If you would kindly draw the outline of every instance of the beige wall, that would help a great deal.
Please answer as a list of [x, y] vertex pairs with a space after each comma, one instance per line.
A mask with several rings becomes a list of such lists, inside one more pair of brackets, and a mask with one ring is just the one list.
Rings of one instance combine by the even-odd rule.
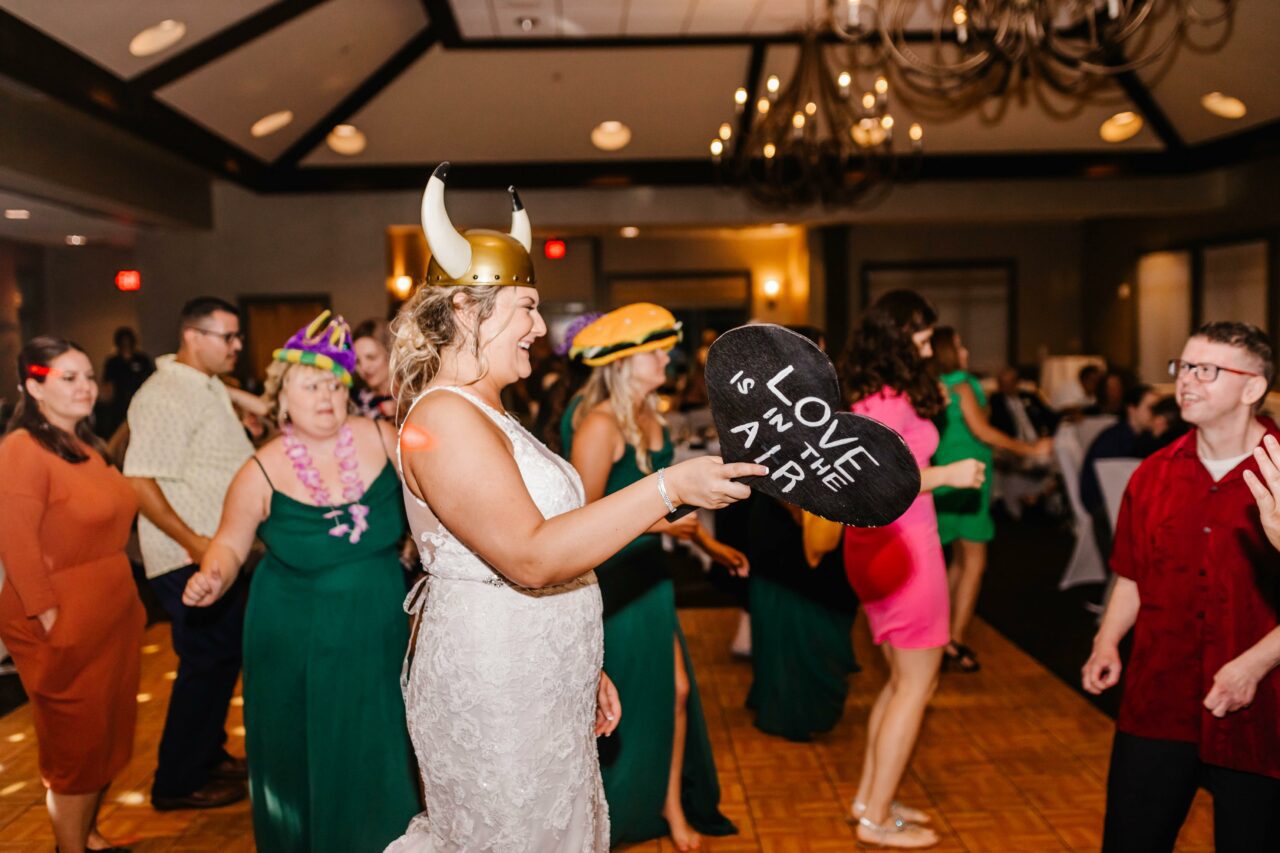
[[1080, 261], [1082, 248], [1082, 231], [1080, 225], [1057, 223], [1035, 224], [978, 223], [970, 224], [928, 224], [853, 226], [850, 230], [850, 313], [855, 318], [861, 310], [860, 273], [863, 263], [874, 261], [1013, 260], [1016, 270], [1017, 360], [1023, 364], [1034, 364], [1047, 354], [1079, 353], [1083, 344]]
[[140, 293], [124, 293], [117, 290], [114, 281], [117, 270], [134, 267], [134, 253], [129, 249], [87, 246], [79, 248], [44, 249], [44, 302], [41, 319], [34, 320], [32, 332], [47, 332], [63, 336], [83, 346], [99, 370], [113, 349], [112, 338], [115, 330], [122, 326], [139, 328], [139, 308], [151, 284], [144, 275], [144, 290]]
[[[810, 321], [810, 293], [808, 248], [804, 229], [793, 227], [778, 229], [766, 226], [740, 229], [705, 229], [689, 234], [669, 233], [628, 239], [610, 236], [602, 240], [602, 271], [606, 277], [613, 273], [664, 272], [748, 271], [751, 279], [750, 316], [767, 322], [802, 323]], [[783, 290], [777, 300], [771, 304], [762, 293], [763, 283], [770, 278], [778, 280]]]

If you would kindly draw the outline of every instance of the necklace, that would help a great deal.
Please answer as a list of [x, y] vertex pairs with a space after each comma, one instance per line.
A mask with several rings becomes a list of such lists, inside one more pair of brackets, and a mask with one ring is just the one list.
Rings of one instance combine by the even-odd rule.
[[290, 423], [283, 427], [283, 441], [286, 453], [298, 479], [310, 493], [313, 503], [319, 508], [332, 507], [323, 517], [335, 521], [334, 527], [329, 530], [329, 535], [337, 537], [346, 536], [352, 544], [358, 543], [362, 535], [368, 528], [369, 507], [359, 502], [366, 490], [359, 477], [354, 436], [349, 426], [342, 424], [334, 454], [338, 461], [343, 501], [347, 504], [346, 511], [351, 523], [343, 522], [344, 508], [335, 506], [305, 444], [297, 438]]

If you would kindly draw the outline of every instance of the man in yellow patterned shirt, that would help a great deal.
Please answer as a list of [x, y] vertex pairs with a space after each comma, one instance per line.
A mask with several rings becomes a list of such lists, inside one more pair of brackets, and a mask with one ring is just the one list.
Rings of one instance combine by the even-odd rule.
[[183, 308], [178, 354], [157, 358], [157, 370], [136, 393], [127, 414], [131, 437], [123, 468], [140, 500], [139, 536], [147, 578], [172, 621], [173, 647], [180, 660], [160, 745], [151, 802], [156, 809], [215, 808], [246, 797], [244, 762], [225, 752], [225, 720], [241, 666], [241, 640], [246, 584], [243, 580], [212, 608], [186, 608], [180, 600], [188, 578], [196, 569], [219, 523], [224, 497], [234, 475], [254, 452], [219, 376], [232, 370], [242, 345], [237, 309], [219, 298], [202, 296]]

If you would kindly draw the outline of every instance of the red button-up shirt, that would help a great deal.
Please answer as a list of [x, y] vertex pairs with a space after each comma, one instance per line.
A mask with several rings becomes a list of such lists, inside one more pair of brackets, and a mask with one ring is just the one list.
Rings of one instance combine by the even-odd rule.
[[[1116, 573], [1137, 583], [1141, 603], [1134, 630], [1133, 648], [1125, 673], [1118, 729], [1142, 737], [1197, 743], [1201, 760], [1213, 765], [1280, 778], [1280, 670], [1273, 669], [1260, 682], [1252, 705], [1217, 719], [1202, 705], [1218, 669], [1250, 648], [1277, 626], [1280, 613], [1280, 557], [1263, 533], [1256, 504], [1242, 476], [1245, 470], [1258, 470], [1251, 455], [1216, 484], [1197, 456], [1197, 438], [1194, 430], [1141, 464], [1126, 489], [1117, 525], [1111, 565]], [[1270, 434], [1280, 437], [1274, 422], [1262, 419]]]

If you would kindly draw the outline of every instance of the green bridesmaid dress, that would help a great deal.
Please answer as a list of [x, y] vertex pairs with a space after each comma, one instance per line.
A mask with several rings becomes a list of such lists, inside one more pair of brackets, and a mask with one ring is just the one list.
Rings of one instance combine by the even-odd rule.
[[748, 499], [750, 524], [748, 551], [751, 567], [749, 586], [753, 680], [746, 703], [756, 714], [755, 725], [766, 733], [801, 742], [833, 729], [842, 717], [849, 688], [848, 678], [859, 669], [853, 651], [852, 634], [858, 601], [847, 580], [841, 547], [825, 555], [816, 568], [810, 568], [804, 556], [802, 531], [787, 508], [771, 496], [755, 493]]
[[[658, 534], [644, 534], [596, 569], [604, 609], [604, 669], [617, 688], [624, 713], [612, 737], [599, 739], [601, 770], [611, 822], [611, 845], [640, 842], [669, 835], [670, 830], [662, 814], [669, 778], [674, 731], [675, 673], [672, 638], [679, 642], [689, 683], [686, 738], [682, 776], [682, 805], [689, 824], [702, 835], [721, 836], [737, 833], [736, 827], [719, 810], [720, 788], [692, 664], [676, 612], [674, 590]], [[610, 470], [604, 494], [611, 494], [645, 477], [629, 448]], [[571, 419], [580, 399], [573, 400], [561, 422], [562, 449], [566, 458], [570, 457], [574, 432]], [[663, 448], [651, 454], [653, 470], [670, 465], [675, 451], [665, 430]]]
[[[270, 515], [257, 530], [268, 551], [253, 573], [245, 622], [243, 666], [246, 742], [255, 836], [258, 849], [275, 853], [363, 853], [383, 850], [420, 810], [399, 680], [402, 657], [408, 641], [408, 621], [402, 609], [404, 582], [396, 547], [405, 528], [400, 482], [389, 461], [360, 500], [369, 510], [367, 528], [357, 543], [328, 533], [338, 520], [325, 517], [335, 509], [302, 503], [272, 488]], [[339, 521], [351, 522], [345, 504]]]
[[989, 542], [994, 538], [995, 530], [990, 510], [993, 456], [991, 448], [975, 437], [964, 420], [959, 395], [954, 389], [961, 384], [969, 384], [981, 408], [987, 405], [986, 397], [977, 379], [965, 371], [959, 370], [942, 375], [940, 379], [949, 391], [949, 402], [939, 425], [940, 441], [933, 458], [933, 465], [943, 465], [970, 458], [985, 462], [988, 475], [979, 489], [958, 489], [940, 486], [933, 493], [941, 542], [945, 546], [958, 539], [976, 542]]

